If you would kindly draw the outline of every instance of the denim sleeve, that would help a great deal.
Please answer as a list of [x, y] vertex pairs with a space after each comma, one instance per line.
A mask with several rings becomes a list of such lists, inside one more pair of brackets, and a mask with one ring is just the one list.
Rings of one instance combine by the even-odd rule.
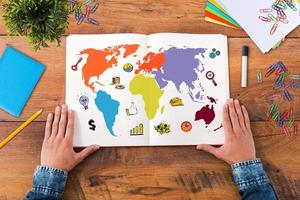
[[31, 191], [25, 196], [24, 200], [56, 200], [62, 199], [62, 197], [66, 183], [67, 179], [67, 172], [57, 169], [44, 166], [38, 166], [35, 171], [34, 173], [33, 180], [33, 185]]
[[241, 196], [243, 200], [277, 200], [277, 197], [273, 187], [268, 178], [266, 173], [263, 168], [263, 166], [260, 159], [256, 159], [254, 160], [250, 160], [238, 163], [231, 165], [232, 170], [234, 179], [239, 189], [240, 193]]

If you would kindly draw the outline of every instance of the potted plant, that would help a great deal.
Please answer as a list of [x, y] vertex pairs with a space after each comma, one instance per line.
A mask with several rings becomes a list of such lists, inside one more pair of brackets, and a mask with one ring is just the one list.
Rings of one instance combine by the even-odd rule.
[[23, 36], [27, 37], [29, 42], [33, 45], [34, 50], [47, 47], [49, 42], [56, 42], [59, 47], [61, 41], [60, 39], [63, 34], [68, 26], [69, 4], [69, 0], [4, 0], [3, 5], [3, 18], [8, 31], [9, 35], [16, 36]]

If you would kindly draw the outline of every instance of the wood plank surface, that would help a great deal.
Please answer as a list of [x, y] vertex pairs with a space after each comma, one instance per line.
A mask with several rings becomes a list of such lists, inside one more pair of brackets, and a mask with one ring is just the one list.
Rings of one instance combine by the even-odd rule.
[[[230, 167], [223, 162], [204, 152], [196, 151], [194, 147], [133, 147], [129, 148], [103, 148], [88, 158], [71, 172], [64, 199], [93, 199], [97, 200], [102, 199], [108, 200], [113, 199], [219, 199], [228, 199], [232, 200], [239, 199], [238, 192], [232, 180]], [[300, 198], [299, 186], [300, 182], [299, 166], [300, 154], [300, 137], [285, 137], [277, 133], [275, 129], [262, 122], [253, 122], [252, 125], [258, 156], [262, 158], [267, 172], [276, 189], [277, 193], [281, 199], [287, 200]], [[18, 136], [15, 140], [0, 151], [0, 173], [1, 177], [0, 186], [0, 198], [5, 199], [20, 199], [31, 186], [31, 177], [35, 166], [39, 164], [40, 155], [39, 154], [43, 137], [44, 122], [34, 122]], [[18, 126], [18, 122], [1, 123], [0, 133], [6, 133]]]
[[[241, 29], [237, 30], [230, 29], [222, 26], [218, 26], [204, 21], [204, 10], [206, 1], [202, 0], [201, 1], [189, 0], [184, 1], [178, 0], [141, 0], [143, 1], [135, 0], [107, 0], [103, 1], [100, 1], [100, 9], [92, 17], [96, 19], [101, 23], [100, 27], [83, 24], [78, 26], [75, 21], [74, 16], [70, 16], [70, 24], [66, 34], [83, 33], [83, 34], [94, 33], [139, 33], [148, 34], [162, 32], [172, 32], [195, 33], [220, 33], [228, 35], [231, 37], [247, 37], [246, 33]], [[300, 37], [300, 30], [296, 29], [287, 37]], [[0, 34], [7, 34], [3, 21], [0, 21]], [[0, 8], [0, 15], [2, 12], [2, 8]]]
[[[275, 92], [272, 88], [274, 77], [266, 80], [261, 83], [257, 83], [256, 72], [265, 70], [267, 66], [279, 60], [284, 61], [291, 73], [300, 73], [300, 27], [293, 31], [284, 42], [280, 48], [265, 55], [260, 52], [244, 31], [231, 29], [205, 22], [204, 17], [205, 1], [153, 0], [108, 0], [100, 2], [100, 9], [93, 17], [102, 23], [99, 27], [86, 24], [76, 25], [73, 15], [70, 19], [70, 25], [63, 38], [61, 47], [57, 47], [53, 44], [50, 48], [34, 52], [24, 38], [20, 37], [8, 38], [3, 20], [0, 19], [0, 55], [6, 45], [11, 45], [35, 59], [45, 64], [47, 69], [26, 106], [20, 118], [15, 118], [0, 110], [0, 140], [13, 130], [36, 111], [44, 107], [44, 112], [40, 117], [4, 148], [0, 150], [0, 200], [8, 200], [21, 199], [31, 187], [32, 175], [35, 166], [39, 164], [41, 144], [43, 137], [46, 114], [54, 109], [56, 105], [64, 103], [65, 95], [65, 37], [70, 34], [80, 33], [84, 34], [121, 33], [139, 33], [148, 34], [160, 32], [209, 33], [226, 34], [229, 38], [230, 86], [232, 97], [239, 98], [249, 111], [258, 154], [263, 160], [265, 168], [273, 184], [280, 199], [287, 200], [300, 199], [300, 139], [296, 136], [283, 136], [280, 130], [266, 122], [266, 112], [270, 103], [267, 98]], [[197, 199], [232, 200], [239, 199], [238, 191], [232, 180], [230, 167], [223, 162], [206, 153], [197, 151], [192, 147], [134, 147], [130, 148], [104, 148], [88, 158], [70, 173], [64, 199], [71, 200], [117, 200], [121, 199], [170, 200], [190, 200]], [[246, 88], [240, 88], [241, 49], [244, 44], [250, 47], [248, 80], [250, 85]], [[290, 103], [282, 101], [283, 109], [294, 106], [297, 120], [300, 120], [300, 90], [291, 91], [295, 99]], [[0, 5], [0, 16], [3, 10]]]

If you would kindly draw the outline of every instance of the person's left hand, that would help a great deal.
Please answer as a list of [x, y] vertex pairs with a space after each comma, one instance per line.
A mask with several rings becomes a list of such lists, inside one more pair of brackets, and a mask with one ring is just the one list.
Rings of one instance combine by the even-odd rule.
[[57, 106], [55, 110], [55, 116], [53, 113], [49, 113], [47, 119], [45, 131], [45, 136], [42, 147], [41, 156], [41, 165], [54, 168], [63, 170], [68, 172], [72, 169], [78, 164], [85, 158], [92, 153], [99, 149], [99, 145], [93, 145], [86, 148], [79, 153], [76, 153], [73, 148], [73, 143], [74, 121], [74, 115], [73, 111], [69, 110], [65, 104], [61, 106]]

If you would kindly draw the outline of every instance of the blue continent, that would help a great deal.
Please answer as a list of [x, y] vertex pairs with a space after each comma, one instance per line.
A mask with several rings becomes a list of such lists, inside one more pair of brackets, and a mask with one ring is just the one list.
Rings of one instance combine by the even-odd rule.
[[116, 136], [118, 135], [114, 134], [113, 127], [115, 123], [116, 117], [116, 116], [118, 113], [120, 103], [117, 101], [113, 99], [112, 99], [110, 95], [103, 91], [98, 91], [95, 99], [95, 103], [100, 112], [102, 112], [107, 127], [111, 135]]

